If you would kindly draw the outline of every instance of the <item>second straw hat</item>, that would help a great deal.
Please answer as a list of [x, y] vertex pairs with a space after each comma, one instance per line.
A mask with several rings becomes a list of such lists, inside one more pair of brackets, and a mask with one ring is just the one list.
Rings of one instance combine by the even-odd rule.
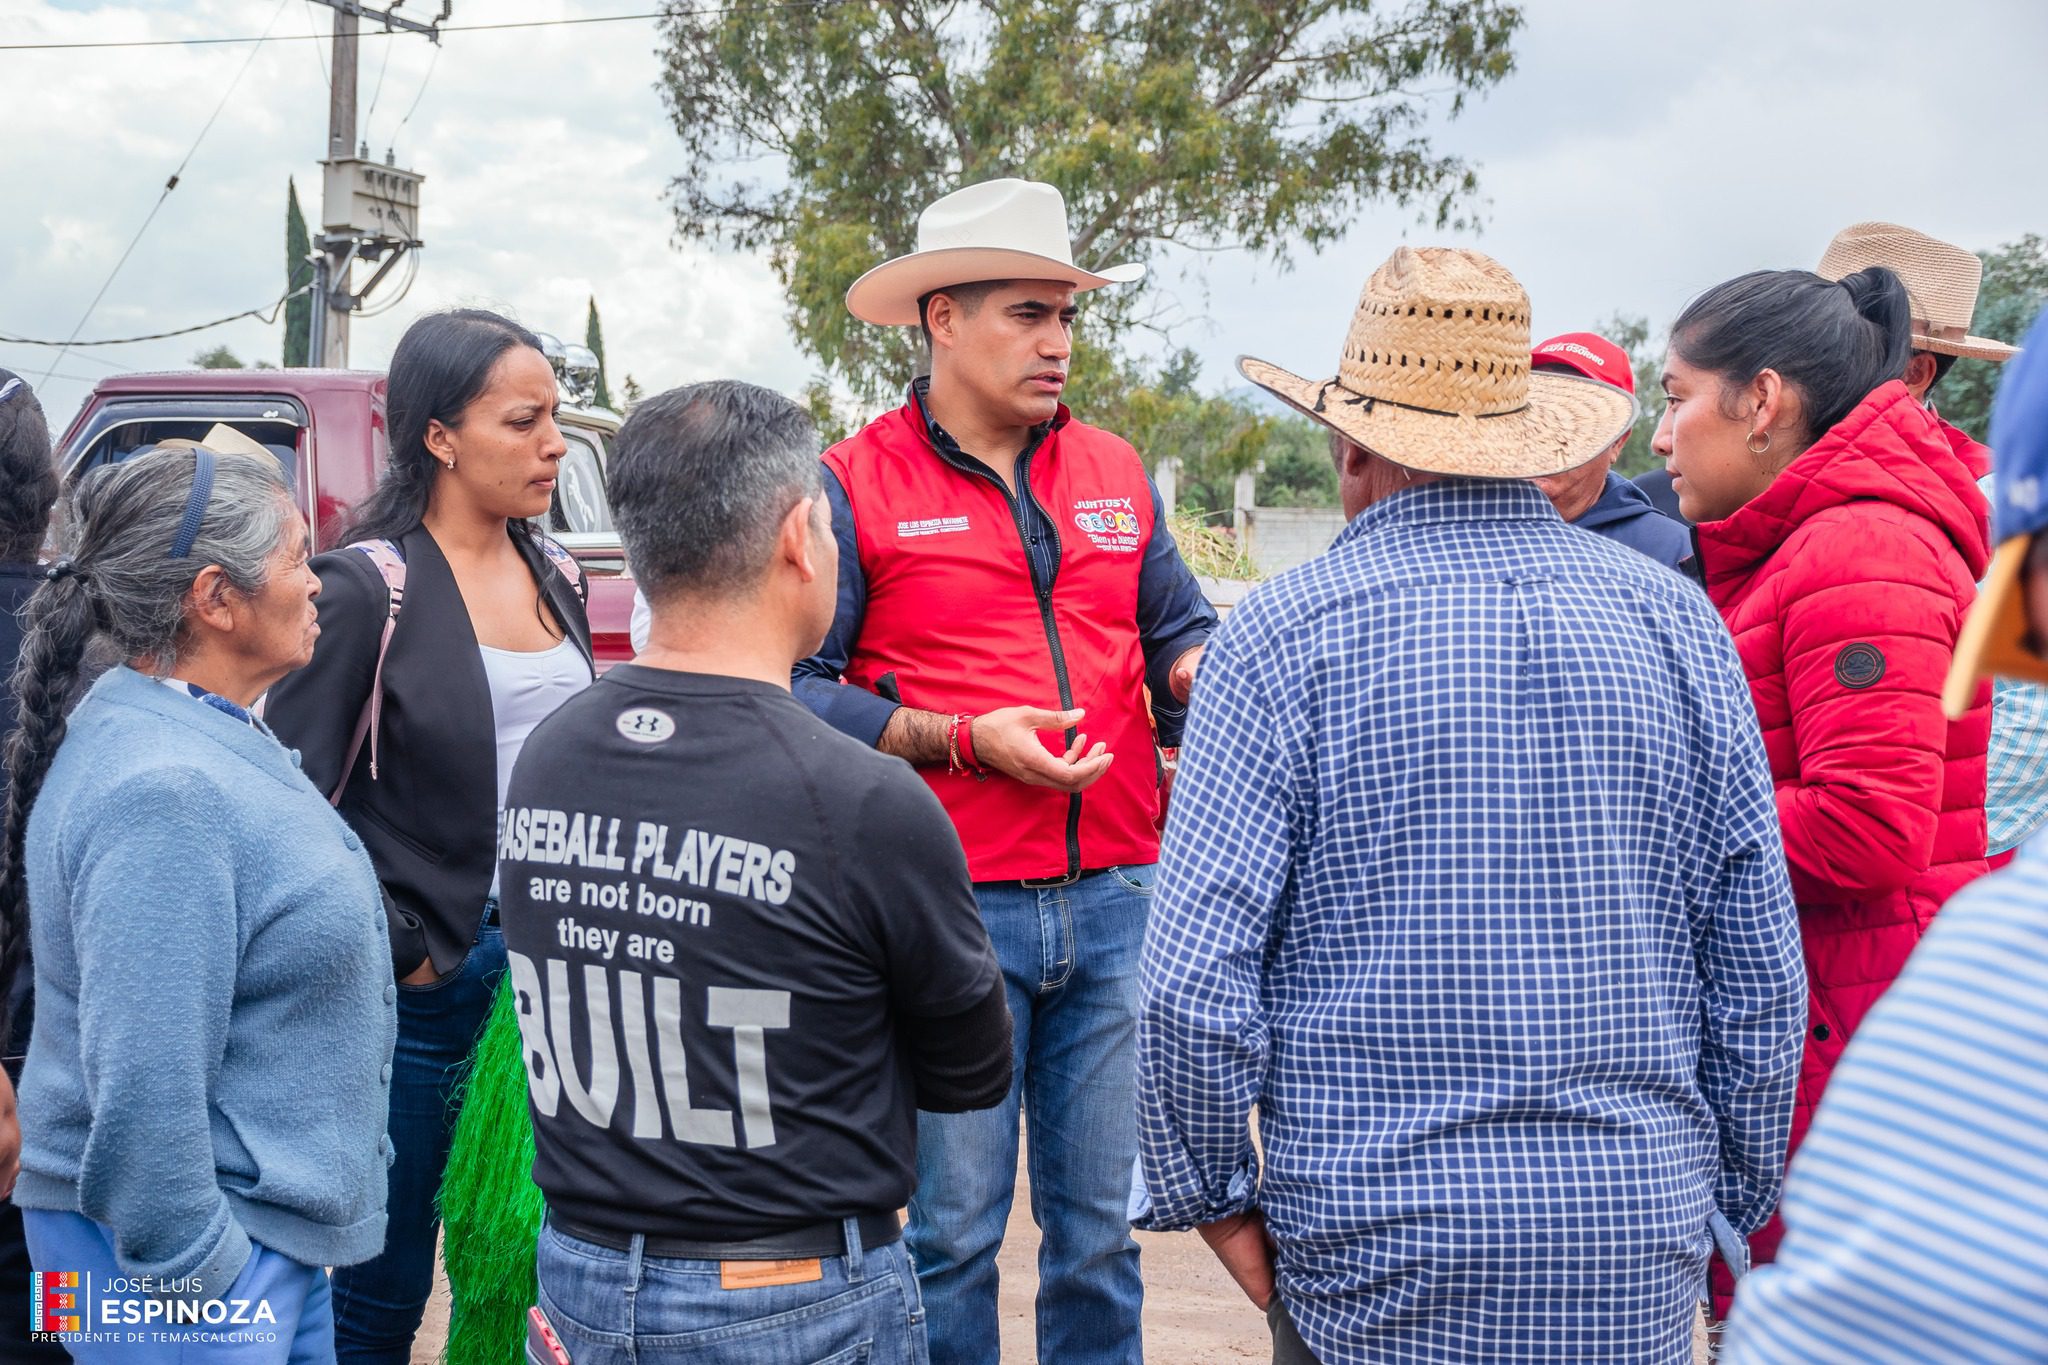
[[1999, 363], [2017, 354], [2018, 348], [1998, 340], [1970, 335], [1984, 264], [1974, 253], [1909, 228], [1885, 222], [1863, 222], [1841, 230], [1830, 243], [1815, 272], [1834, 282], [1865, 268], [1884, 265], [1899, 275], [1912, 299], [1912, 348]]
[[1397, 465], [1424, 472], [1490, 478], [1525, 478], [1564, 472], [1591, 459], [1627, 433], [1639, 411], [1633, 397], [1608, 383], [1546, 371], [1531, 372], [1530, 301], [1509, 270], [1484, 254], [1464, 249], [1402, 246], [1370, 276], [1360, 297], [1333, 378], [1313, 381], [1252, 356], [1238, 358], [1240, 373], [1318, 422]]

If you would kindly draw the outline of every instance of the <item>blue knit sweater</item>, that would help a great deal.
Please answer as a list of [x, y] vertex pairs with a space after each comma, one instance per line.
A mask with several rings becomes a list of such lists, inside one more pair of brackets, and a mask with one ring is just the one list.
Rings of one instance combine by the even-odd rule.
[[385, 1135], [396, 1004], [378, 882], [361, 845], [269, 733], [121, 667], [104, 676], [77, 708], [30, 818], [26, 853], [37, 1011], [19, 1101], [24, 1153], [15, 1202], [28, 1208], [78, 1212], [109, 1226], [124, 1271], [168, 1282], [165, 1293], [219, 1296], [234, 1282], [254, 1241], [311, 1266], [357, 1263], [383, 1247], [389, 1142]]

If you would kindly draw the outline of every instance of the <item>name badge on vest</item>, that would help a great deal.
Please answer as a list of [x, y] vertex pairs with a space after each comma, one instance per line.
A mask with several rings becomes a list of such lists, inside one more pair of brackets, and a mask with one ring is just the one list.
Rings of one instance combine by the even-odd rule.
[[787, 1285], [814, 1282], [822, 1278], [821, 1258], [795, 1260], [721, 1261], [721, 1289], [728, 1290]]

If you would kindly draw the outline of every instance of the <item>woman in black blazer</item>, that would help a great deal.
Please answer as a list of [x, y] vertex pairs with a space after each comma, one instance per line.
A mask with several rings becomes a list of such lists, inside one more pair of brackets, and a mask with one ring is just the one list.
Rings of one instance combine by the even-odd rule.
[[[339, 810], [363, 840], [381, 877], [392, 948], [400, 1031], [391, 1079], [389, 1230], [383, 1255], [333, 1276], [337, 1355], [341, 1362], [406, 1362], [431, 1288], [436, 1229], [434, 1201], [448, 1153], [453, 1082], [483, 1024], [506, 960], [494, 895], [498, 812], [505, 778], [527, 730], [593, 677], [588, 623], [579, 589], [557, 566], [528, 522], [546, 511], [565, 444], [555, 424], [556, 379], [533, 334], [492, 312], [459, 310], [423, 317], [408, 330], [392, 357], [388, 397], [390, 463], [339, 549], [317, 557], [319, 639], [312, 662], [271, 689], [264, 717], [322, 791], [340, 790]], [[363, 543], [392, 545], [404, 560], [404, 592], [375, 689], [380, 647], [391, 613], [385, 575]], [[374, 733], [356, 738], [374, 689], [382, 694]]]

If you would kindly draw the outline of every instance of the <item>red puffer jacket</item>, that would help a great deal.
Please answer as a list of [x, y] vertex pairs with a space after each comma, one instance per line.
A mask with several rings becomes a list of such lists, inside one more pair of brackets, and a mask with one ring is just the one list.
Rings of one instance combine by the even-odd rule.
[[[1893, 981], [1937, 910], [1952, 893], [1985, 870], [1985, 793], [1991, 693], [1986, 683], [1963, 721], [1947, 721], [1940, 700], [1959, 626], [1989, 560], [1988, 508], [1976, 485], [1981, 447], [1953, 444], [1938, 421], [1896, 380], [1879, 387], [1786, 468], [1763, 493], [1725, 520], [1697, 527], [1706, 588], [1737, 642], [1771, 761], [1788, 865], [1799, 909], [1810, 991], [1808, 1037], [1790, 1139], [1796, 1150], [1835, 1063], [1866, 1012]], [[1782, 1230], [1776, 1217], [1751, 1243], [1758, 1261], [1770, 1259]]]

